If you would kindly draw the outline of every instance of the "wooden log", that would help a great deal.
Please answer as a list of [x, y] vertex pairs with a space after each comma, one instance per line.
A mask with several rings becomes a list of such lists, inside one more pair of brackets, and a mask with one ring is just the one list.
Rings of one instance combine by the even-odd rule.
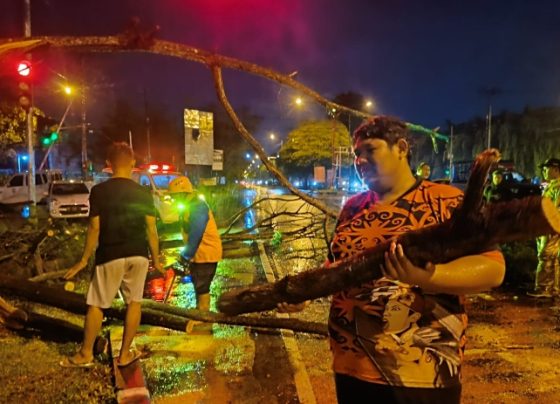
[[[233, 317], [218, 313], [209, 313], [175, 307], [151, 301], [145, 299], [143, 306], [142, 323], [183, 331], [185, 330], [188, 320], [194, 320], [233, 325], [247, 326], [268, 329], [288, 329], [299, 332], [304, 332], [322, 335], [326, 335], [326, 324], [304, 321], [296, 319], [273, 318], [267, 317]], [[0, 275], [0, 289], [9, 291], [22, 298], [60, 308], [76, 314], [86, 314], [85, 296], [46, 285], [6, 275]], [[125, 314], [125, 307], [115, 305], [103, 312], [109, 317], [124, 320]]]
[[11, 329], [22, 329], [28, 320], [28, 316], [26, 312], [20, 309], [13, 306], [1, 297], [0, 298], [0, 323]]
[[[456, 211], [451, 219], [443, 223], [403, 234], [397, 238], [398, 243], [402, 244], [408, 258], [416, 265], [423, 267], [429, 262], [436, 264], [448, 262], [463, 256], [478, 254], [495, 248], [498, 243], [532, 239], [540, 235], [560, 232], [560, 214], [550, 199], [533, 196], [527, 198], [494, 204], [484, 205], [482, 199], [482, 188], [491, 166], [499, 159], [499, 153], [495, 150], [491, 149], [478, 156], [473, 167], [462, 205]], [[381, 276], [380, 266], [384, 260], [384, 252], [388, 250], [390, 242], [386, 242], [364, 251], [348, 259], [340, 261], [327, 268], [321, 267], [295, 275], [289, 275], [275, 283], [261, 285], [229, 291], [221, 295], [218, 304], [218, 309], [225, 314], [232, 315], [274, 309], [279, 302], [297, 303], [329, 295], [338, 291], [358, 286]]]

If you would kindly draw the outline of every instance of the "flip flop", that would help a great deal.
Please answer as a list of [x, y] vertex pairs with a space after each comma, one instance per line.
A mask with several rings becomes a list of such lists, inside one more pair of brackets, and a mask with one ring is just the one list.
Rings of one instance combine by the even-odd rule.
[[72, 357], [67, 357], [58, 363], [61, 367], [70, 368], [90, 368], [94, 366], [95, 366], [95, 364], [92, 359], [92, 361], [80, 363], [76, 362]]
[[132, 353], [132, 358], [128, 361], [124, 363], [121, 363], [117, 358], [117, 366], [120, 367], [126, 367], [143, 357], [143, 353], [139, 351], [133, 350]]
[[194, 333], [193, 332], [194, 327], [200, 324], [203, 324], [204, 322], [196, 320], [190, 320], [187, 322], [186, 329], [185, 328], [186, 332], [188, 334]]

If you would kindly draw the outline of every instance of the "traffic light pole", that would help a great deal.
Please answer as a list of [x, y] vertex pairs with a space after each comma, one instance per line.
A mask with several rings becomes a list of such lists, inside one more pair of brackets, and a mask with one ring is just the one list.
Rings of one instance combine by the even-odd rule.
[[[37, 218], [36, 205], [37, 200], [36, 195], [35, 172], [35, 158], [33, 144], [33, 105], [31, 100], [30, 105], [26, 113], [27, 123], [27, 137], [28, 159], [28, 180], [29, 200], [31, 201], [30, 212], [30, 220], [36, 223]], [[31, 37], [31, 9], [30, 0], [24, 0], [24, 35], [26, 38]], [[28, 59], [31, 60], [31, 55], [28, 55]]]
[[33, 144], [33, 107], [30, 107], [26, 114], [27, 128], [27, 136], [28, 158], [28, 181], [29, 199], [33, 206], [32, 211], [34, 211], [37, 200], [36, 195], [35, 170], [35, 158]]

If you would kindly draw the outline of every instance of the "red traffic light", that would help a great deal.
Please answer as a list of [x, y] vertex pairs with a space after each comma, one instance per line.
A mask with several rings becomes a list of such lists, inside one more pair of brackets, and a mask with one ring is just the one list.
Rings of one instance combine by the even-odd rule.
[[18, 64], [17, 68], [17, 72], [20, 76], [27, 77], [30, 75], [31, 71], [31, 63], [27, 61], [20, 61]]

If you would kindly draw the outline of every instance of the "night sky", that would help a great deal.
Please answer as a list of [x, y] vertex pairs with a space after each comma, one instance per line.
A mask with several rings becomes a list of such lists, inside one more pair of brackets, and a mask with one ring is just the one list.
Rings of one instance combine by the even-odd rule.
[[[161, 27], [159, 38], [183, 43], [263, 65], [286, 73], [298, 70], [297, 80], [329, 98], [346, 91], [358, 92], [375, 100], [378, 113], [396, 115], [408, 121], [434, 127], [448, 120], [459, 122], [487, 113], [489, 98], [481, 94], [481, 89], [495, 87], [504, 91], [491, 99], [495, 111], [508, 110], [519, 111], [526, 106], [558, 106], [560, 102], [560, 0], [511, 1], [329, 0], [56, 0], [32, 0], [32, 30], [34, 35], [108, 35], [122, 32], [130, 16], [139, 16], [146, 28], [158, 23]], [[171, 115], [180, 121], [184, 107], [199, 107], [216, 100], [210, 73], [203, 65], [153, 55], [116, 54], [90, 57], [87, 63], [101, 69], [106, 81], [113, 83], [112, 88], [97, 95], [91, 111], [93, 119], [101, 119], [100, 104], [109, 109], [117, 96], [125, 96], [136, 103], [145, 89], [152, 103], [165, 105]], [[247, 105], [266, 119], [256, 135], [260, 137], [271, 131], [285, 134], [310, 112], [294, 111], [290, 104], [293, 93], [261, 78], [235, 72], [226, 74], [226, 88], [235, 106]], [[22, 0], [0, 0], [0, 37], [22, 36]], [[71, 59], [62, 57], [53, 68], [58, 71], [71, 72]]]

